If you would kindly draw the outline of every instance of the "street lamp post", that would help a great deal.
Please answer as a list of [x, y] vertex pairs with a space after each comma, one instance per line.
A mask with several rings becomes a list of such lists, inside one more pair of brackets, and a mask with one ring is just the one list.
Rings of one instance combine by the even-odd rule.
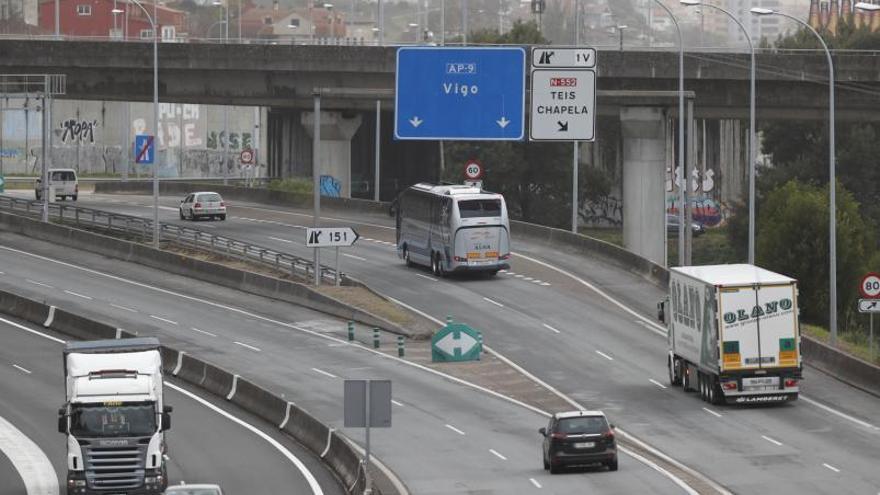
[[[160, 234], [159, 217], [159, 193], [158, 170], [159, 163], [158, 154], [158, 106], [158, 34], [156, 20], [157, 8], [155, 2], [153, 15], [152, 17], [139, 0], [130, 0], [143, 11], [151, 25], [153, 37], [153, 137], [154, 141], [153, 172], [153, 246], [159, 249], [159, 238]], [[111, 12], [115, 14], [121, 13], [115, 9]]]
[[[684, 103], [683, 42], [681, 30], [677, 20], [669, 8], [664, 5], [660, 0], [654, 0], [670, 17], [676, 29], [678, 39], [679, 51], [679, 78], [678, 143], [678, 166], [681, 172], [682, 182], [679, 187], [681, 198], [681, 207], [679, 210], [679, 230], [678, 234], [679, 248], [679, 265], [685, 265], [686, 260], [685, 253], [685, 235], [686, 229], [690, 230], [690, 226], [685, 223], [685, 209], [687, 208], [689, 179], [685, 166], [684, 153], [685, 155], [684, 124]], [[675, 175], [673, 172], [673, 179]]]
[[323, 6], [328, 12], [330, 19], [330, 36], [334, 44], [336, 43], [335, 22], [335, 16], [333, 11], [333, 7], [334, 7], [332, 3], [324, 3]]
[[[744, 34], [748, 43], [750, 51], [750, 123], [749, 152], [749, 215], [748, 238], [748, 264], [755, 264], [755, 234], [756, 222], [755, 218], [756, 208], [755, 202], [756, 158], [757, 149], [756, 126], [756, 70], [755, 49], [750, 34], [743, 24], [730, 12], [720, 7], [707, 3], [703, 3], [699, 0], [679, 0], [684, 5], [691, 6], [698, 5], [702, 7], [708, 7], [718, 10], [726, 15], [737, 24]], [[703, 16], [701, 13], [701, 23]]]
[[616, 28], [618, 32], [619, 40], [619, 51], [623, 51], [623, 39], [624, 31], [629, 27], [626, 25], [617, 25]]
[[[819, 41], [826, 55], [829, 69], [829, 186], [830, 190], [829, 245], [830, 270], [829, 279], [829, 299], [830, 311], [829, 320], [831, 346], [836, 345], [837, 337], [837, 293], [836, 280], [837, 276], [836, 257], [836, 189], [835, 156], [835, 119], [834, 70], [833, 61], [830, 51], [821, 35], [806, 22], [798, 18], [785, 13], [769, 9], [755, 7], [750, 10], [753, 15], [778, 15], [795, 21], [813, 33]], [[880, 10], [880, 6], [876, 6], [861, 2], [856, 4], [857, 8], [865, 10]]]

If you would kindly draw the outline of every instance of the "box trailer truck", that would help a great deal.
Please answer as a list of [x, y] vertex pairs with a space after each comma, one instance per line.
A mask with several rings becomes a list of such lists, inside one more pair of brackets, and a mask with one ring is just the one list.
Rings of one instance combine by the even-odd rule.
[[164, 403], [162, 365], [159, 342], [154, 338], [126, 339], [73, 342], [66, 344], [63, 354], [65, 375], [66, 399], [64, 407], [59, 410], [58, 430], [67, 435], [67, 494], [105, 495], [132, 494], [143, 495], [162, 494], [167, 486], [165, 431], [169, 430], [171, 407]]
[[669, 295], [658, 306], [658, 318], [667, 324], [668, 350], [667, 362], [670, 384], [682, 386], [685, 391], [698, 391], [702, 399], [713, 404], [749, 404], [783, 402], [797, 400], [802, 373], [796, 280], [752, 265], [744, 264], [689, 266], [670, 268]]

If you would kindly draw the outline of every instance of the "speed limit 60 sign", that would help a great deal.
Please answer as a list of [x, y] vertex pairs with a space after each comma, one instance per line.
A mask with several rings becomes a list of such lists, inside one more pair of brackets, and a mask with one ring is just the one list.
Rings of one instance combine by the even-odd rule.
[[862, 296], [866, 298], [880, 298], [880, 274], [876, 273], [869, 273], [862, 278], [859, 289]]
[[469, 180], [477, 180], [482, 178], [483, 174], [483, 168], [481, 163], [478, 160], [472, 159], [467, 161], [464, 172], [465, 174], [465, 178]]

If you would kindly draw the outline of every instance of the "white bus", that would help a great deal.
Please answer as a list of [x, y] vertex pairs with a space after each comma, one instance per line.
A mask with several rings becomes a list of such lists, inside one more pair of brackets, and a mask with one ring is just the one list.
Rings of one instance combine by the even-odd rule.
[[510, 247], [510, 231], [506, 205], [502, 195], [483, 191], [479, 188], [462, 185], [439, 185], [419, 183], [403, 191], [397, 199], [396, 212], [397, 253], [410, 266], [414, 264], [429, 266], [436, 275], [441, 276], [454, 272], [473, 271], [485, 272], [493, 275], [502, 269], [509, 269]]

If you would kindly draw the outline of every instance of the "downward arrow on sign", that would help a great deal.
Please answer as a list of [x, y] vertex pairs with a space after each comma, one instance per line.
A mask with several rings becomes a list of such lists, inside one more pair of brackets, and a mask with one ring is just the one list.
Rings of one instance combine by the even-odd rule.
[[501, 119], [496, 121], [496, 122], [502, 129], [506, 128], [506, 127], [510, 122], [511, 121], [507, 120], [505, 116], [502, 116]]
[[414, 128], [418, 128], [421, 123], [423, 123], [423, 121], [419, 119], [418, 115], [413, 117], [413, 118], [409, 120], [409, 121]]

